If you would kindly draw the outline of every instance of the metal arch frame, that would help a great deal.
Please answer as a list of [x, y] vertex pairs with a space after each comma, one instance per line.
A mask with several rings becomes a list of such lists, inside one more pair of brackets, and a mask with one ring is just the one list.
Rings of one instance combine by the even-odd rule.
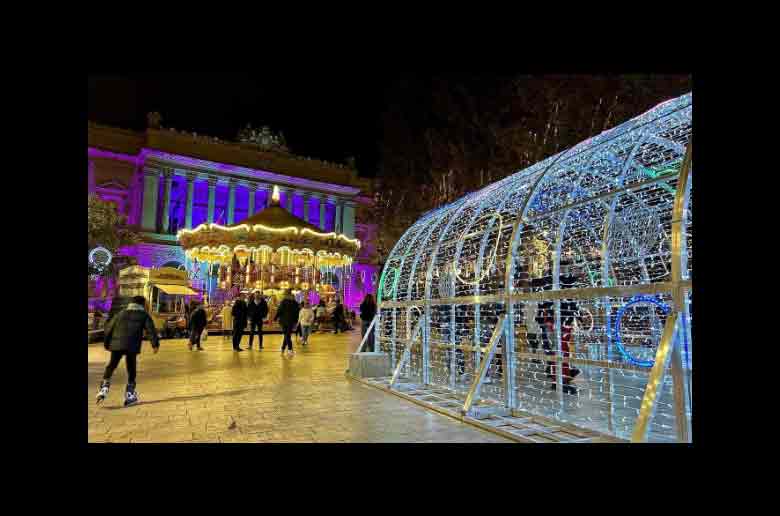
[[467, 415], [470, 410], [474, 400], [479, 395], [479, 391], [486, 375], [487, 370], [492, 359], [495, 355], [498, 343], [502, 335], [507, 333], [506, 323], [507, 319], [507, 315], [501, 315], [498, 320], [492, 334], [484, 360], [480, 366], [479, 372], [471, 386], [465, 400], [462, 410], [462, 414]]
[[[420, 221], [420, 227], [409, 240], [406, 244], [403, 255], [399, 261], [398, 268], [398, 277], [396, 282], [400, 280], [403, 267], [407, 259], [410, 255], [414, 245], [420, 236], [424, 235], [429, 225], [435, 225], [438, 220], [431, 216], [429, 220], [424, 220]], [[396, 320], [397, 314], [394, 309], [393, 316], [393, 334], [392, 345], [391, 366], [395, 365], [396, 348], [397, 338], [397, 324]], [[411, 310], [407, 310], [405, 321], [406, 330], [405, 334], [408, 338], [411, 334], [410, 319], [409, 315]], [[393, 301], [397, 302], [398, 291], [395, 287], [393, 290]]]
[[[515, 265], [515, 258], [520, 235], [519, 229], [525, 222], [527, 212], [532, 200], [537, 193], [539, 187], [549, 172], [558, 162], [566, 159], [571, 151], [563, 151], [556, 156], [545, 169], [541, 171], [529, 190], [518, 216], [513, 224], [506, 258], [505, 273], [505, 309], [507, 318], [510, 322], [515, 320], [513, 296], [514, 286], [512, 279]], [[515, 390], [514, 343], [514, 331], [507, 331], [504, 348], [505, 376], [507, 378], [505, 398], [509, 408], [514, 409], [517, 404]]]
[[[452, 263], [453, 270], [460, 259], [464, 243], [462, 235], [456, 243], [456, 248]], [[480, 205], [473, 213], [464, 231], [469, 230], [474, 223], [482, 217], [484, 208]], [[450, 356], [450, 386], [454, 389], [455, 379], [455, 371], [456, 353], [453, 351]], [[479, 305], [475, 305], [475, 329], [474, 338], [475, 342], [478, 337], [479, 331]], [[451, 306], [450, 317], [451, 323], [454, 323], [456, 316], [456, 304], [452, 302]], [[450, 281], [450, 292], [455, 293], [455, 287], [457, 278], [454, 273]], [[455, 346], [455, 331], [451, 328], [450, 337], [450, 343]], [[476, 293], [478, 288], [479, 280], [477, 280], [476, 285], [471, 285]], [[479, 364], [480, 353], [476, 353], [477, 364]], [[478, 278], [476, 268], [474, 276]], [[489, 190], [492, 193], [494, 189]]]
[[649, 430], [649, 425], [654, 416], [660, 389], [663, 384], [666, 368], [671, 362], [674, 390], [675, 421], [678, 441], [688, 443], [690, 432], [686, 412], [685, 380], [681, 360], [679, 343], [673, 342], [679, 317], [684, 315], [685, 288], [682, 281], [681, 238], [682, 215], [686, 200], [686, 193], [692, 154], [692, 143], [689, 142], [679, 176], [678, 189], [674, 204], [672, 222], [672, 286], [673, 310], [667, 319], [660, 345], [657, 350], [655, 361], [647, 382], [639, 415], [636, 421], [632, 435], [631, 442], [646, 442]]
[[[552, 278], [554, 291], [560, 290], [560, 270], [561, 250], [569, 216], [574, 207], [568, 207], [563, 212], [558, 226], [557, 237], [553, 259]], [[555, 308], [554, 312], [555, 322], [556, 358], [563, 359], [561, 326], [560, 307], [560, 300], [554, 300]], [[556, 368], [556, 392], [559, 404], [562, 411], [564, 406], [563, 381], [563, 367], [560, 366]], [[586, 169], [590, 169], [594, 161], [599, 158], [604, 154], [604, 149], [595, 148], [587, 160]], [[581, 174], [573, 190], [581, 187], [582, 182], [586, 174]], [[554, 217], [560, 210], [549, 212], [550, 217]], [[592, 203], [582, 204], [584, 206]], [[623, 170], [621, 166], [621, 176]]]
[[[433, 249], [431, 251], [431, 262], [426, 269], [425, 282], [425, 288], [422, 301], [425, 309], [424, 310], [422, 319], [426, 320], [423, 330], [422, 352], [423, 384], [427, 385], [430, 379], [429, 372], [429, 356], [430, 322], [431, 318], [430, 309], [430, 288], [432, 277], [433, 264], [441, 241], [452, 223], [463, 210], [472, 202], [477, 202], [481, 196], [477, 195], [471, 198], [465, 198], [452, 214], [448, 221], [446, 216], [438, 218], [438, 223], [433, 225], [430, 231], [426, 236], [425, 243], [432, 237], [434, 233], [439, 227], [444, 226], [439, 235]], [[418, 263], [420, 259], [425, 253], [424, 246], [417, 251], [410, 273], [408, 292], [407, 297], [411, 297], [411, 286], [414, 279]]]
[[[465, 227], [464, 232], [469, 230], [479, 219], [485, 216], [486, 205], [491, 205], [489, 196], [484, 194], [493, 194], [503, 186], [505, 182], [510, 182], [511, 176], [505, 180], [496, 183], [483, 190], [483, 195], [478, 196], [481, 200], [478, 207], [474, 211]], [[484, 232], [480, 245], [479, 255], [474, 278], [479, 278], [485, 243], [494, 219], [490, 220], [489, 227]], [[480, 305], [476, 304], [474, 317], [475, 317], [474, 337], [475, 346], [480, 334]], [[462, 236], [456, 241], [456, 249], [452, 263], [453, 268], [459, 263], [464, 243]], [[450, 358], [450, 386], [454, 389], [456, 353], [451, 353]], [[453, 325], [456, 318], [456, 303], [451, 303], [450, 321]], [[508, 191], [507, 197], [498, 202], [498, 211], [500, 211], [511, 196], [511, 191]], [[481, 281], [477, 279], [475, 283], [470, 284], [477, 296]], [[454, 274], [450, 282], [451, 292], [455, 292], [456, 278]], [[450, 344], [455, 346], [455, 331], [451, 328], [450, 337]], [[481, 355], [477, 352], [475, 366], [479, 367]]]
[[[514, 404], [512, 400], [509, 396], [509, 392], [514, 390], [514, 366], [510, 364], [504, 363], [505, 398], [509, 409], [513, 408]], [[475, 270], [475, 277], [480, 277], [484, 256], [484, 251], [492, 229], [492, 226], [485, 230], [480, 246], [479, 256]], [[475, 323], [474, 344], [478, 344], [477, 340], [481, 332], [481, 303], [475, 304]], [[506, 195], [498, 205], [497, 210], [499, 212], [503, 210], [506, 205], [513, 197], [514, 191], [509, 190]], [[475, 296], [480, 296], [481, 286], [481, 280], [476, 283], [474, 290]], [[477, 352], [475, 366], [480, 367], [481, 354]], [[518, 183], [522, 182], [522, 185], [528, 184], [528, 181], [518, 180]], [[508, 313], [508, 304], [505, 302], [505, 312]], [[512, 234], [507, 245], [511, 247], [511, 242]], [[501, 232], [497, 238], [497, 244], [499, 243]], [[499, 231], [504, 230], [502, 225]], [[506, 283], [503, 290], [506, 292]], [[512, 380], [508, 379], [512, 376]]]
[[[602, 245], [601, 253], [602, 259], [601, 263], [602, 267], [601, 276], [602, 284], [606, 282], [605, 287], [609, 287], [611, 283], [610, 273], [609, 232], [614, 220], [616, 206], [622, 192], [617, 192], [612, 198], [608, 210], [603, 230]], [[609, 431], [614, 431], [614, 418], [615, 414], [614, 405], [612, 398], [613, 374], [613, 370], [608, 367], [606, 375], [606, 392], [609, 408], [608, 425]], [[648, 132], [640, 135], [635, 146], [632, 149], [619, 175], [622, 187], [627, 173], [637, 153], [647, 139], [650, 133]], [[609, 329], [611, 325], [611, 305], [609, 297], [605, 296], [604, 307], [606, 325]], [[607, 349], [606, 357], [608, 361], [612, 361], [612, 350], [610, 333], [607, 331]]]

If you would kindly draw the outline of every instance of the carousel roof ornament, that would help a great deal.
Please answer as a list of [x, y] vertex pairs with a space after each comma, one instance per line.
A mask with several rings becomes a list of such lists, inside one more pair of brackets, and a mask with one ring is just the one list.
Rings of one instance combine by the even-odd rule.
[[310, 253], [336, 265], [349, 264], [360, 249], [360, 241], [335, 232], [322, 232], [318, 227], [304, 221], [290, 213], [279, 205], [279, 190], [275, 185], [270, 206], [239, 223], [226, 226], [212, 223], [204, 223], [191, 230], [185, 229], [179, 231], [177, 237], [189, 258], [216, 263], [230, 263], [234, 254], [243, 260], [259, 249], [268, 249], [275, 252], [285, 249], [293, 253]]

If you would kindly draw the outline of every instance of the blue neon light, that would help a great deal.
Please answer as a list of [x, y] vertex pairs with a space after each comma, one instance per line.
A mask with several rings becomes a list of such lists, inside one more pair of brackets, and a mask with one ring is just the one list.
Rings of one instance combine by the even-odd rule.
[[620, 335], [622, 316], [626, 309], [633, 305], [640, 303], [649, 303], [654, 305], [661, 309], [667, 316], [670, 311], [670, 307], [658, 299], [654, 297], [642, 295], [638, 295], [631, 298], [625, 305], [621, 307], [617, 314], [613, 328], [612, 336], [620, 354], [630, 363], [642, 367], [653, 367], [654, 360], [644, 361], [646, 360], [639, 360], [630, 355], [623, 346]]

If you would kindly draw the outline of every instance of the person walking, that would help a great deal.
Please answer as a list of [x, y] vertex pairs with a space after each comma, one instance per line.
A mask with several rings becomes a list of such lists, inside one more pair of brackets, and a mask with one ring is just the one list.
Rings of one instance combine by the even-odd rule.
[[[297, 324], [295, 329], [296, 335], [298, 340], [295, 342], [299, 342], [302, 337], [302, 329], [300, 324]], [[304, 301], [299, 302], [299, 313], [304, 307]]]
[[337, 303], [333, 313], [334, 329], [334, 333], [338, 334], [339, 330], [344, 331], [345, 318], [344, 309], [340, 299], [336, 301]]
[[283, 300], [279, 306], [273, 320], [278, 320], [283, 331], [284, 337], [281, 352], [284, 353], [285, 349], [289, 348], [288, 352], [290, 356], [294, 355], [291, 336], [298, 321], [299, 315], [299, 305], [294, 299], [289, 289], [287, 289]]
[[129, 406], [138, 402], [138, 395], [136, 389], [136, 376], [137, 356], [141, 351], [142, 340], [145, 329], [150, 336], [154, 353], [159, 351], [159, 339], [152, 319], [144, 307], [146, 299], [142, 296], [135, 296], [125, 309], [116, 314], [106, 325], [104, 337], [104, 346], [106, 350], [111, 352], [110, 360], [105, 369], [102, 382], [95, 400], [98, 404], [105, 400], [110, 388], [111, 378], [122, 357], [125, 357], [128, 379], [126, 388], [124, 406]]
[[223, 340], [227, 338], [228, 334], [232, 336], [233, 330], [232, 317], [231, 312], [232, 306], [230, 302], [225, 302], [222, 308], [221, 312], [222, 326], [222, 330]]
[[325, 321], [327, 311], [324, 300], [321, 299], [318, 304], [316, 311], [317, 330], [320, 330], [322, 326]]
[[255, 332], [257, 329], [258, 341], [258, 349], [263, 350], [263, 322], [267, 316], [269, 310], [267, 302], [262, 294], [258, 294], [256, 303], [251, 295], [248, 307], [249, 311], [250, 336], [249, 339], [248, 349], [252, 350], [252, 344]]
[[198, 351], [203, 351], [201, 344], [201, 337], [202, 333], [206, 328], [208, 324], [208, 320], [206, 312], [203, 306], [199, 304], [196, 300], [193, 300], [191, 304], [191, 310], [189, 316], [189, 325], [190, 337], [188, 346], [191, 351], [194, 345]]
[[[372, 294], [367, 294], [364, 299], [359, 308], [361, 321], [361, 337], [364, 337], [368, 329], [376, 315], [377, 308]], [[373, 352], [374, 348], [374, 331], [373, 328], [363, 349], [369, 352]]]
[[308, 344], [308, 338], [311, 332], [315, 317], [314, 312], [308, 301], [304, 301], [303, 306], [299, 313], [298, 323], [298, 327], [301, 328], [302, 336], [302, 345], [305, 346]]
[[240, 342], [245, 328], [247, 324], [247, 305], [244, 299], [243, 293], [239, 293], [238, 298], [232, 308], [231, 313], [233, 320], [233, 351], [240, 352], [244, 350], [240, 346]]

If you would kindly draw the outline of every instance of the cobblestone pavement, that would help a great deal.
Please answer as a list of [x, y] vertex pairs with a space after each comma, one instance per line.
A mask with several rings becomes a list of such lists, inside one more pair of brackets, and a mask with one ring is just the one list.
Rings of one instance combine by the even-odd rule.
[[[88, 352], [88, 442], [401, 442], [511, 442], [501, 437], [428, 410], [389, 394], [347, 379], [348, 355], [359, 343], [359, 331], [344, 334], [314, 334], [307, 349], [296, 344], [296, 356], [288, 358], [280, 355], [281, 335], [266, 335], [264, 351], [232, 352], [230, 341], [219, 336], [210, 336], [202, 352], [188, 351], [185, 339], [162, 340], [159, 354], [154, 355], [148, 342], [144, 342], [142, 354], [138, 358], [138, 388], [140, 403], [128, 408], [122, 406], [126, 379], [124, 359], [114, 373], [111, 391], [106, 401], [99, 406], [95, 404], [95, 396], [109, 354], [99, 344], [90, 345]], [[245, 336], [241, 347], [246, 348], [249, 339]]]

